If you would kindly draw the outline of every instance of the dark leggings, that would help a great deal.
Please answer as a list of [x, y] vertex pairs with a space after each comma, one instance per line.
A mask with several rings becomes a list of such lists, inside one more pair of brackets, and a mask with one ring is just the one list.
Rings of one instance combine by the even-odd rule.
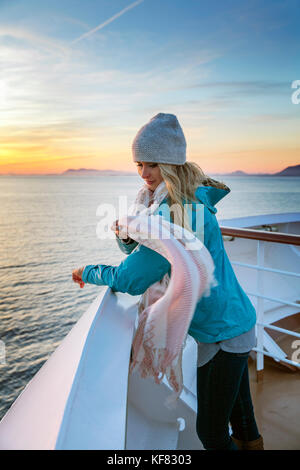
[[220, 350], [208, 363], [201, 367], [197, 367], [197, 398], [198, 402], [197, 421], [197, 434], [205, 449], [210, 450], [239, 450], [229, 435], [229, 423], [231, 424], [233, 435], [236, 439], [248, 441], [257, 439], [260, 435], [256, 424], [250, 391], [248, 365], [248, 359], [249, 353], [231, 353]]

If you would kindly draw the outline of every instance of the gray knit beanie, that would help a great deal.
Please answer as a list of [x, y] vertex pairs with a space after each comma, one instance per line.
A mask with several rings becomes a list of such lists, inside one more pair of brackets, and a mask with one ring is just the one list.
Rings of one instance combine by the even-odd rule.
[[181, 127], [176, 116], [172, 114], [158, 113], [146, 124], [139, 130], [133, 142], [132, 147], [133, 161], [162, 163], [166, 163], [178, 165], [183, 165], [186, 161], [186, 141]]

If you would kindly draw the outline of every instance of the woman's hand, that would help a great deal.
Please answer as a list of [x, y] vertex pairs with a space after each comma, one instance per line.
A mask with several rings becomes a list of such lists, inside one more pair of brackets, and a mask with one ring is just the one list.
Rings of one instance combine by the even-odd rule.
[[82, 275], [84, 268], [85, 267], [81, 267], [81, 268], [73, 270], [72, 273], [72, 278], [74, 282], [79, 284], [81, 289], [82, 288], [83, 288], [85, 284], [82, 280]]
[[[111, 225], [111, 230], [115, 232], [116, 236], [120, 238], [119, 233], [119, 229], [118, 220], [116, 220], [115, 222], [114, 220], [112, 227]], [[125, 238], [122, 238], [123, 242], [128, 243], [130, 239], [129, 237]]]
[[119, 236], [119, 231], [118, 220], [116, 220], [115, 222], [114, 220], [112, 227], [111, 225], [111, 230], [115, 232], [116, 236]]

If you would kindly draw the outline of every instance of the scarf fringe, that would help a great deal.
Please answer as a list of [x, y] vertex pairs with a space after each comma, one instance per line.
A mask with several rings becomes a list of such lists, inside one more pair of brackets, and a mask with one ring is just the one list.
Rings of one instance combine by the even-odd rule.
[[161, 384], [165, 376], [170, 387], [175, 392], [171, 395], [169, 404], [174, 400], [174, 403], [181, 393], [183, 388], [181, 371], [182, 353], [182, 349], [176, 357], [171, 357], [171, 352], [164, 348], [157, 348], [153, 349], [151, 346], [147, 346], [144, 342], [142, 354], [140, 350], [139, 360], [132, 360], [130, 367], [130, 374], [135, 370], [139, 372], [142, 378], [153, 377], [156, 384]]
[[155, 383], [161, 384], [165, 376], [168, 383], [173, 392], [165, 401], [165, 405], [170, 409], [174, 408], [183, 388], [182, 371], [182, 355], [186, 341], [186, 337], [183, 343], [182, 347], [177, 356], [166, 348], [155, 348], [152, 340], [153, 336], [152, 331], [154, 326], [147, 328], [147, 335], [145, 331], [147, 316], [144, 311], [141, 316], [139, 325], [136, 334], [136, 340], [133, 344], [132, 349], [132, 356], [129, 371], [131, 374], [135, 369], [139, 372], [142, 378], [146, 378], [150, 377], [154, 378]]

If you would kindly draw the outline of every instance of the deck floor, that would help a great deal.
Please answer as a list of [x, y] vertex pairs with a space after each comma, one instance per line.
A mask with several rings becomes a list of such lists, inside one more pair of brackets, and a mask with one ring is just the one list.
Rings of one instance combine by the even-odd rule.
[[250, 385], [255, 414], [257, 423], [264, 440], [264, 446], [266, 450], [300, 450], [300, 368], [295, 373], [286, 367], [265, 356], [265, 360], [263, 378], [261, 382], [257, 382], [256, 377], [256, 364], [254, 360], [249, 359], [249, 369]]

